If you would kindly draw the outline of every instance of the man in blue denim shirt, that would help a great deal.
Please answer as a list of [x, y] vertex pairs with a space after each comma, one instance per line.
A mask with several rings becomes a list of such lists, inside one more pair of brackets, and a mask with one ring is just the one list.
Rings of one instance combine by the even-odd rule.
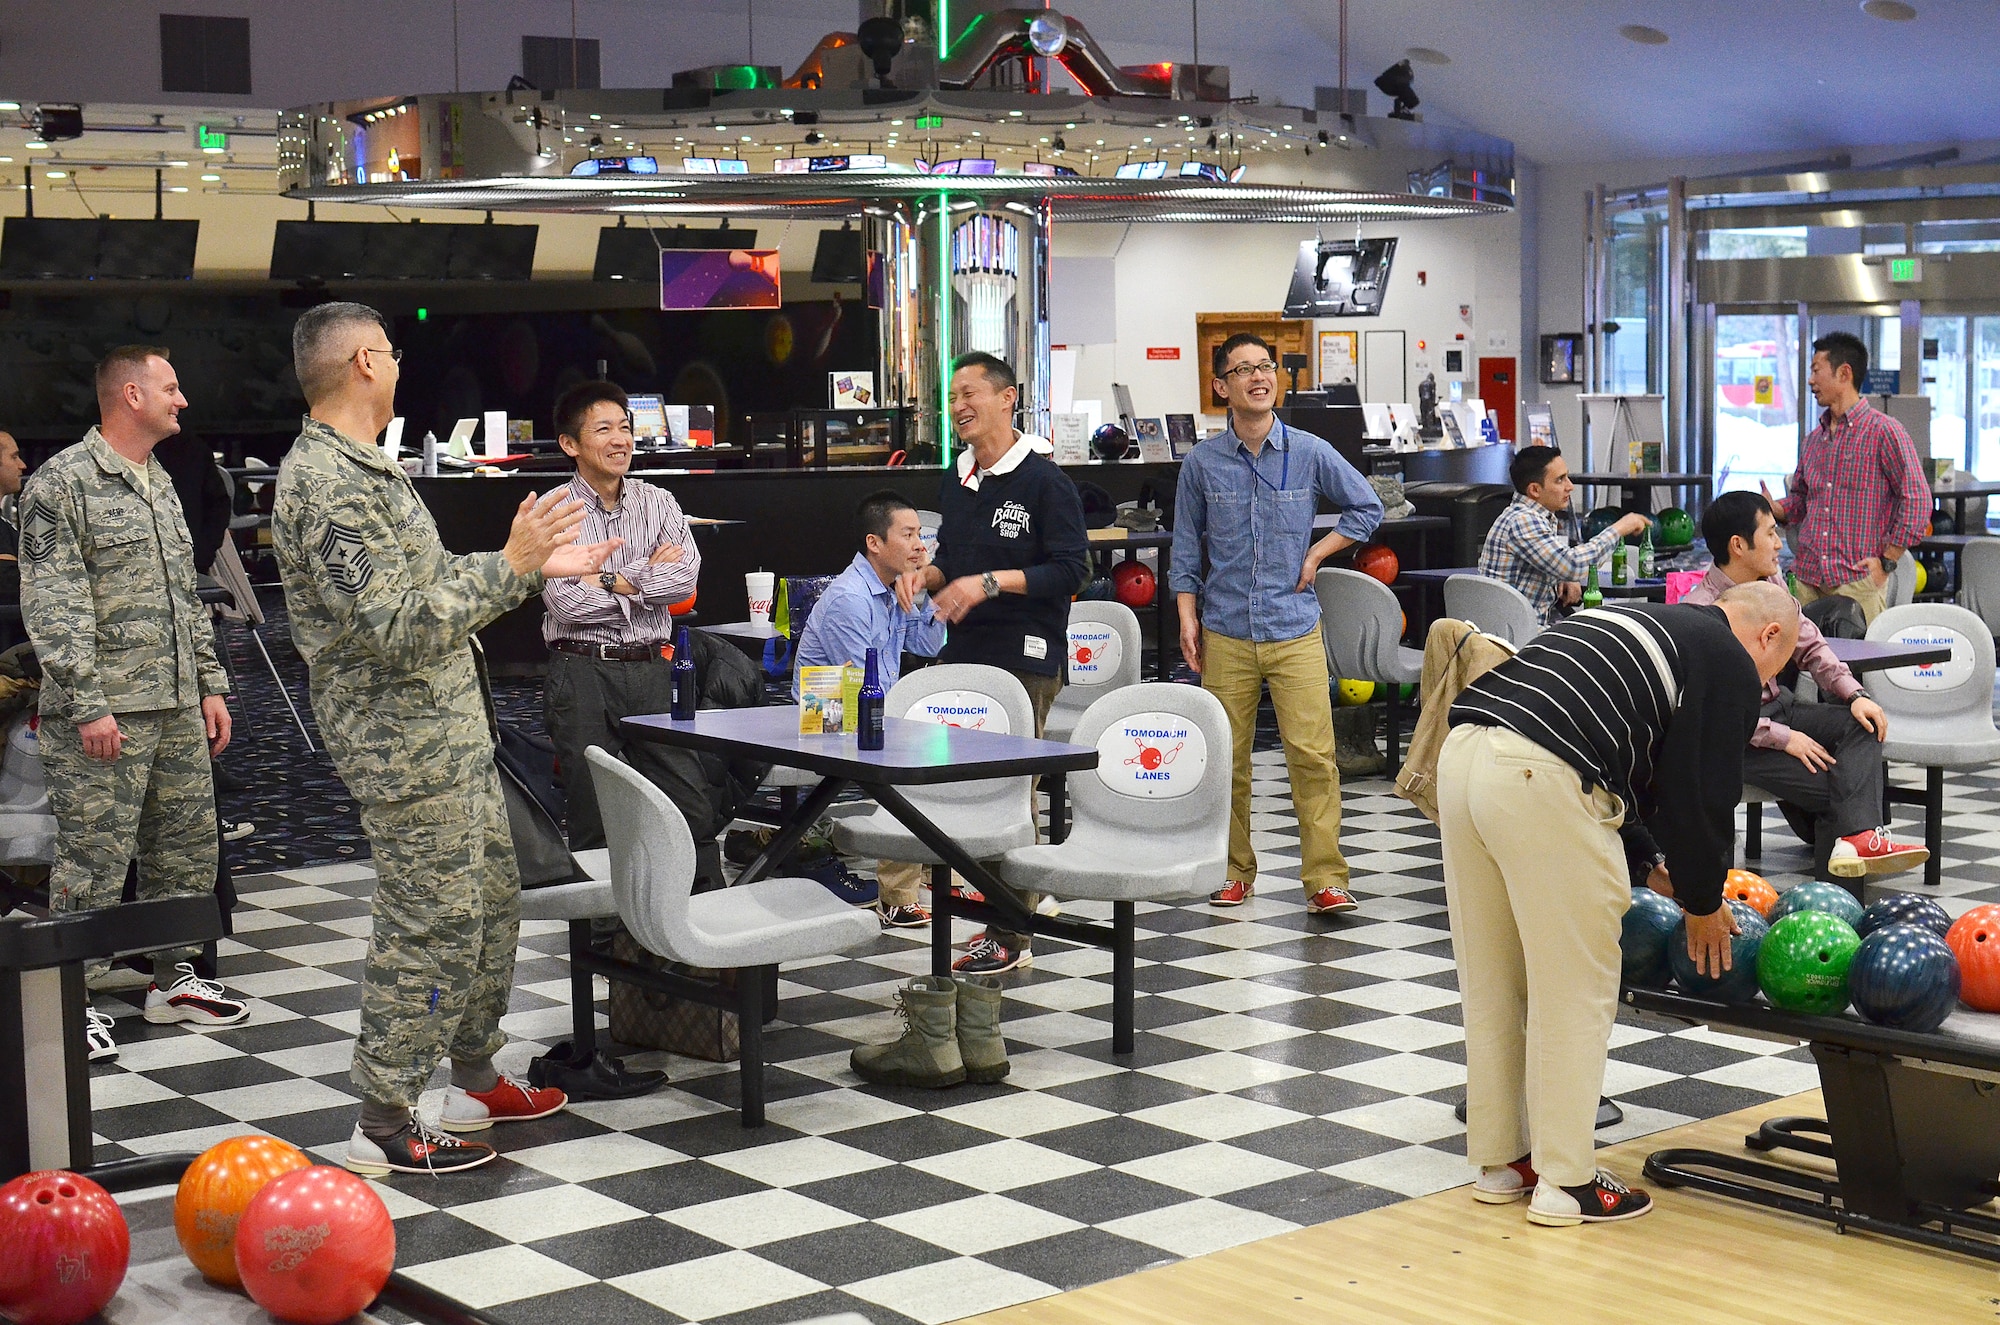
[[[1253, 893], [1257, 864], [1250, 840], [1251, 751], [1261, 690], [1268, 681], [1286, 758], [1302, 845], [1301, 877], [1311, 914], [1355, 910], [1347, 888], [1349, 868], [1339, 848], [1340, 794], [1332, 725], [1330, 683], [1312, 581], [1324, 560], [1371, 535], [1384, 512], [1372, 487], [1327, 441], [1276, 420], [1277, 367], [1271, 346], [1246, 332], [1226, 339], [1211, 357], [1216, 390], [1229, 401], [1231, 427], [1199, 444], [1184, 461], [1178, 485], [1170, 587], [1177, 593], [1183, 656], [1229, 714], [1233, 739], [1233, 782], [1228, 881], [1209, 899], [1214, 906], [1238, 906]], [[1315, 542], [1312, 525], [1321, 499], [1340, 511], [1335, 530]]]
[[[946, 640], [947, 628], [925, 597], [905, 612], [894, 593], [897, 579], [927, 563], [917, 511], [899, 493], [883, 489], [864, 498], [856, 511], [860, 548], [849, 567], [828, 584], [812, 610], [796, 651], [797, 666], [862, 665], [869, 647], [878, 650], [878, 679], [886, 692], [899, 678], [903, 653], [935, 658]], [[884, 927], [909, 927], [929, 924], [929, 914], [918, 902], [918, 885], [929, 871], [916, 863], [878, 861], [878, 910]], [[797, 670], [793, 671], [793, 699], [798, 700]]]

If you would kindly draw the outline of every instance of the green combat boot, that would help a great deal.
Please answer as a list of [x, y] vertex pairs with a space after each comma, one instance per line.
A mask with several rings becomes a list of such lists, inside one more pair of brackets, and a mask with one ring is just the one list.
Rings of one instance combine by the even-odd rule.
[[902, 1037], [888, 1044], [858, 1046], [851, 1052], [850, 1063], [856, 1074], [871, 1084], [940, 1088], [964, 1082], [967, 1075], [955, 1029], [955, 991], [951, 979], [927, 976], [914, 978], [897, 993], [900, 1014], [907, 1025]]
[[976, 977], [956, 977], [957, 997], [957, 1041], [967, 1080], [974, 1083], [995, 1083], [1008, 1075], [1010, 1067], [1000, 1029], [1000, 1016], [1003, 993], [997, 978]]

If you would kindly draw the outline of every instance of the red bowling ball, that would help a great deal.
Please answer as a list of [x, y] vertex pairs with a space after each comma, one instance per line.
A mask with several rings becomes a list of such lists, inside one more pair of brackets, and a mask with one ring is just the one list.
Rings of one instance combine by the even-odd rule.
[[1399, 559], [1393, 550], [1384, 545], [1369, 543], [1356, 549], [1353, 560], [1354, 569], [1379, 580], [1385, 584], [1393, 584], [1398, 577], [1400, 570]]
[[394, 1267], [395, 1229], [383, 1202], [367, 1182], [339, 1168], [316, 1166], [281, 1175], [264, 1186], [245, 1208], [237, 1227], [236, 1264], [244, 1286], [252, 1299], [279, 1320], [298, 1325], [336, 1325], [363, 1309], [378, 1296]]
[[1152, 571], [1140, 562], [1128, 560], [1120, 563], [1114, 568], [1111, 576], [1116, 600], [1135, 610], [1153, 605], [1157, 591], [1156, 578]]
[[131, 1240], [123, 1213], [109, 1193], [93, 1181], [66, 1171], [43, 1171], [24, 1175], [0, 1187], [0, 1318], [21, 1325], [76, 1325], [91, 1318], [110, 1302], [127, 1274]]
[[1988, 904], [1972, 908], [1959, 917], [1947, 931], [1945, 938], [1958, 960], [1961, 974], [1960, 1001], [1977, 1011], [2000, 1012], [2000, 905]]

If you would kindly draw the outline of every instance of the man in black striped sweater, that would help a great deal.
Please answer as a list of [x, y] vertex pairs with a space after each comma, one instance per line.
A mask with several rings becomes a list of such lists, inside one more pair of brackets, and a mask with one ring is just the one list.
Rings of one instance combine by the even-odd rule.
[[1463, 1003], [1468, 1075], [1468, 1158], [1481, 1168], [1474, 1195], [1491, 1204], [1531, 1195], [1529, 1221], [1552, 1226], [1633, 1218], [1650, 1210], [1650, 1198], [1595, 1166], [1593, 1128], [1620, 981], [1620, 919], [1630, 903], [1628, 860], [1655, 864], [1654, 833], [1664, 845], [1665, 873], [1686, 916], [1689, 952], [1705, 972], [1727, 968], [1734, 922], [1721, 900], [1723, 881], [1734, 855], [1734, 809], [1741, 796], [1744, 749], [1758, 719], [1761, 684], [1782, 669], [1797, 642], [1798, 606], [1780, 587], [1758, 581], [1729, 590], [1712, 606], [1606, 606], [1563, 620], [1467, 687], [1450, 711], [1452, 729], [1439, 757], [1438, 790], [1446, 890]]

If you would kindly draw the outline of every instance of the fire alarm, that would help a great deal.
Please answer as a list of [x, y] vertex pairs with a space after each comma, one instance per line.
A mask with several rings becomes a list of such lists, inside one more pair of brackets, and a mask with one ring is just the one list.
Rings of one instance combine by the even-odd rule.
[[1420, 270], [1417, 274], [1417, 279], [1420, 286], [1427, 286], [1427, 272]]

